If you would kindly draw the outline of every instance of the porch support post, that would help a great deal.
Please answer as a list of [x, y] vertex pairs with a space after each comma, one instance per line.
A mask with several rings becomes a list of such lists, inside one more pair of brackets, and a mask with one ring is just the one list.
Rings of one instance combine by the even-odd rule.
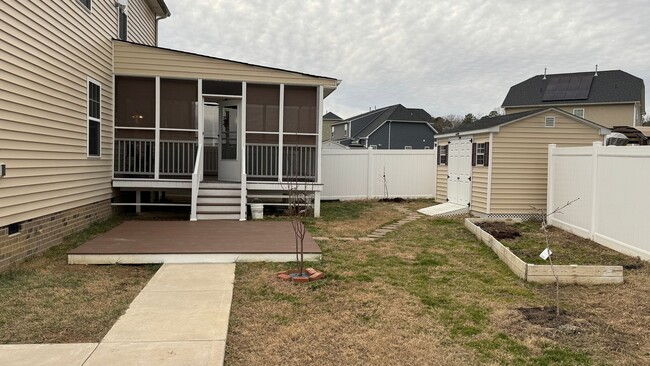
[[[197, 127], [198, 125], [197, 145], [197, 149], [201, 148], [204, 144], [204, 105], [202, 93], [202, 79], [198, 79], [197, 102], [197, 116], [198, 120]], [[202, 161], [199, 164], [199, 182], [203, 181], [204, 170]], [[202, 153], [197, 156], [203, 157], [203, 153]]]
[[247, 183], [246, 168], [247, 164], [246, 147], [246, 119], [247, 97], [247, 82], [242, 82], [242, 92], [241, 111], [240, 115], [241, 119], [241, 145], [240, 149], [241, 163], [241, 182], [240, 205], [240, 221], [246, 221], [247, 190]]
[[278, 152], [278, 182], [283, 182], [283, 133], [284, 111], [284, 95], [285, 85], [280, 83], [280, 89], [279, 112], [279, 119]]
[[[317, 156], [316, 175], [317, 173], [316, 181], [317, 185], [322, 183], [321, 165], [322, 163], [322, 128], [323, 120], [322, 122], [323, 112], [323, 98], [324, 92], [323, 87], [324, 86], [320, 85], [317, 90], [317, 130], [318, 134], [316, 143], [317, 145], [316, 150]], [[314, 192], [314, 217], [320, 217], [320, 205], [321, 193], [321, 191]]]
[[154, 179], [159, 180], [160, 162], [160, 100], [160, 77], [156, 77], [155, 82], [155, 149], [155, 161], [154, 165], [155, 169], [154, 174]]
[[141, 192], [140, 190], [136, 190], [135, 192], [136, 196], [136, 213], [141, 213]]

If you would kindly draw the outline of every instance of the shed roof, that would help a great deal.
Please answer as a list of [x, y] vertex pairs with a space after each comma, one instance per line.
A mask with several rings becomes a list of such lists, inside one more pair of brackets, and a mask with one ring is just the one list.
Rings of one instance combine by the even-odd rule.
[[[569, 104], [599, 104], [633, 102], [640, 102], [643, 109], [645, 104], [644, 85], [643, 80], [628, 73], [620, 70], [610, 70], [606, 71], [598, 71], [597, 76], [592, 72], [583, 72], [559, 74], [537, 75], [511, 87], [501, 107], [534, 106], [547, 106]], [[567, 84], [573, 81], [590, 79], [585, 94], [578, 93], [571, 96], [567, 95], [560, 96], [550, 93], [549, 86], [554, 87], [561, 80], [565, 80], [565, 86], [572, 87]]]

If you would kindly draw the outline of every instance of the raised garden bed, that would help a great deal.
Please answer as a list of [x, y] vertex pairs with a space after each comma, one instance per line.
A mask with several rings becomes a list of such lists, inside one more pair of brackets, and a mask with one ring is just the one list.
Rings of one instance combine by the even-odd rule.
[[[493, 250], [506, 265], [519, 277], [528, 282], [545, 283], [555, 283], [555, 277], [550, 265], [541, 263], [546, 263], [541, 258], [537, 257], [545, 247], [544, 236], [535, 231], [534, 223], [517, 223], [513, 220], [473, 219], [465, 219], [466, 228]], [[554, 266], [560, 283], [567, 284], [582, 284], [586, 285], [623, 283], [623, 265], [608, 265], [606, 261], [616, 257], [623, 258], [620, 254], [613, 255], [610, 253], [602, 254], [608, 250], [597, 245], [599, 244], [589, 243], [597, 246], [592, 248], [582, 245], [568, 244], [565, 251], [560, 250], [561, 244], [556, 244], [553, 258], [557, 260]], [[629, 264], [637, 261], [630, 257]], [[485, 230], [480, 226], [485, 226]], [[486, 230], [495, 234], [490, 234]]]

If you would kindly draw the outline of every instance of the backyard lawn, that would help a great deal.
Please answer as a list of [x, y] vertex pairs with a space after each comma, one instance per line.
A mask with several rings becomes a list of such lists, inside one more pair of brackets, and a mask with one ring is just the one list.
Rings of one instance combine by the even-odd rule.
[[554, 286], [528, 284], [515, 277], [494, 253], [464, 229], [462, 219], [436, 219], [424, 217], [401, 227], [377, 241], [339, 240], [333, 238], [358, 238], [387, 223], [399, 220], [405, 216], [394, 208], [398, 205], [415, 210], [431, 203], [423, 201], [401, 203], [355, 202], [322, 204], [322, 218], [308, 222], [312, 235], [332, 238], [319, 241], [323, 254], [323, 262], [311, 264], [328, 275], [325, 280], [305, 285], [296, 285], [276, 280], [275, 272], [290, 268], [287, 264], [257, 263], [238, 264], [227, 345], [226, 365], [473, 365], [477, 364], [538, 365], [650, 365], [650, 266], [646, 264], [625, 270], [625, 284], [593, 287], [563, 286], [560, 290], [562, 317], [556, 320], [535, 310], [541, 307], [553, 307]]
[[95, 224], [81, 232], [66, 238], [63, 244], [52, 248], [42, 255], [28, 260], [5, 272], [0, 274], [0, 344], [9, 343], [76, 343], [99, 342], [125, 310], [158, 269], [159, 265], [135, 266], [96, 266], [68, 265], [66, 252], [92, 238], [118, 225], [123, 220], [117, 216], [107, 221]]

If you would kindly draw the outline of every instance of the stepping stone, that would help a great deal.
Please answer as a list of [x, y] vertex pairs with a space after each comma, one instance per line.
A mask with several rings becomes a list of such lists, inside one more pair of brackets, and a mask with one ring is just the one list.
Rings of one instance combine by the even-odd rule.
[[375, 233], [389, 233], [393, 231], [394, 230], [388, 229], [382, 229], [384, 228], [375, 230]]
[[327, 237], [326, 237], [311, 237], [315, 240], [321, 240], [326, 241], [331, 239]]
[[367, 236], [370, 238], [376, 238], [376, 239], [384, 237], [382, 236], [384, 235], [379, 235], [371, 234]]
[[393, 229], [393, 230], [399, 227], [397, 226], [399, 225], [388, 225], [390, 226], [385, 226], [381, 229]]
[[345, 241], [352, 241], [356, 240], [355, 238], [347, 237], [335, 237], [334, 240]]
[[358, 239], [361, 241], [373, 241], [377, 240], [375, 238], [367, 237], [363, 237]]

